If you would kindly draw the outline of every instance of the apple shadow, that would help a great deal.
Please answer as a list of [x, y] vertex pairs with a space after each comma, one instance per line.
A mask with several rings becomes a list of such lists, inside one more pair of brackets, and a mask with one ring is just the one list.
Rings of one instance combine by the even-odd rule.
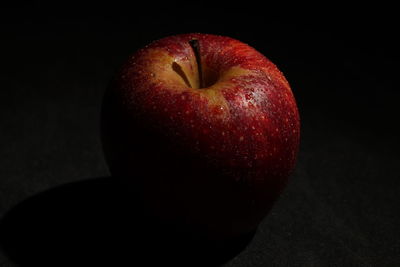
[[141, 206], [119, 186], [112, 177], [102, 177], [63, 185], [36, 195], [18, 204], [5, 215], [0, 223], [0, 244], [9, 258], [21, 266], [73, 266], [88, 265], [92, 266], [108, 264], [114, 266], [129, 264], [142, 266], [153, 265], [194, 266], [218, 266], [232, 258], [244, 249], [254, 236], [255, 232], [223, 244], [218, 244], [193, 239], [168, 226], [162, 225], [148, 216]]

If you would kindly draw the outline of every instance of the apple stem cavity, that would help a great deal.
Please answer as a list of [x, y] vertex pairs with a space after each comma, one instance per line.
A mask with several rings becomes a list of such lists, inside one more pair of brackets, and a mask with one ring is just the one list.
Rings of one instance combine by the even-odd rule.
[[191, 88], [192, 88], [192, 87], [185, 73], [182, 68], [178, 63], [174, 62], [172, 64], [172, 69], [182, 78], [186, 85], [187, 86]]
[[199, 87], [199, 89], [204, 88], [203, 74], [201, 61], [200, 52], [200, 45], [198, 40], [197, 39], [193, 39], [189, 41], [189, 43], [195, 55], [197, 65], [198, 69]]

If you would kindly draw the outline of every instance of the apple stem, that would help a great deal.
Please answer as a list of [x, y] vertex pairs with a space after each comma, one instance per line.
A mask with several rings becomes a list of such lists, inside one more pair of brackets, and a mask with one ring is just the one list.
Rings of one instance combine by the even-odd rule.
[[200, 45], [198, 40], [197, 39], [193, 39], [189, 41], [189, 43], [195, 55], [196, 60], [198, 69], [199, 84], [199, 88], [204, 88], [203, 76], [201, 60], [200, 53]]

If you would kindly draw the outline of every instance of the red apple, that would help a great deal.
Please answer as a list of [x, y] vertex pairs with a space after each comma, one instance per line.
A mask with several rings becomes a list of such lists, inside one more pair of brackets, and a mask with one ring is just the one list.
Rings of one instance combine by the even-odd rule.
[[112, 174], [123, 178], [128, 188], [134, 189], [148, 211], [162, 221], [217, 240], [223, 240], [253, 231], [267, 213], [285, 186], [288, 178], [295, 165], [299, 144], [300, 121], [297, 106], [289, 84], [284, 76], [272, 62], [253, 48], [237, 40], [228, 37], [198, 33], [172, 36], [155, 41], [133, 54], [117, 74], [105, 96], [102, 117], [103, 143], [106, 156]]

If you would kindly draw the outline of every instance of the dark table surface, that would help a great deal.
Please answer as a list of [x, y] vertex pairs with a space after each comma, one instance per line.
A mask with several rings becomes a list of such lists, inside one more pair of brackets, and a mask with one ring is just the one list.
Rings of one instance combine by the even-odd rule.
[[[378, 23], [368, 15], [356, 19], [336, 14], [334, 23], [323, 14], [309, 23], [301, 20], [290, 22], [284, 18], [273, 20], [257, 9], [210, 10], [193, 15], [163, 11], [158, 12], [137, 10], [133, 7], [102, 7], [100, 11], [84, 8], [60, 6], [46, 9], [39, 4], [5, 8], [1, 19], [0, 110], [0, 229], [1, 237], [0, 266], [16, 266], [16, 262], [28, 267], [50, 258], [49, 253], [59, 253], [53, 267], [72, 260], [79, 266], [77, 254], [102, 259], [110, 250], [111, 260], [128, 259], [137, 264], [141, 260], [167, 262], [176, 259], [163, 256], [153, 243], [158, 238], [138, 228], [121, 238], [109, 238], [114, 230], [123, 236], [126, 226], [116, 214], [115, 201], [111, 179], [102, 153], [99, 132], [99, 117], [103, 93], [112, 75], [128, 55], [151, 40], [178, 33], [191, 32], [205, 32], [230, 36], [250, 44], [271, 59], [284, 72], [292, 87], [297, 100], [302, 120], [301, 145], [297, 166], [286, 189], [245, 249], [232, 255], [223, 266], [400, 266], [400, 192], [399, 121], [398, 54], [393, 22], [385, 18]], [[186, 266], [192, 266], [202, 257], [201, 253], [189, 259]], [[210, 258], [203, 266], [211, 266], [216, 263]], [[178, 258], [181, 252], [175, 251]]]

